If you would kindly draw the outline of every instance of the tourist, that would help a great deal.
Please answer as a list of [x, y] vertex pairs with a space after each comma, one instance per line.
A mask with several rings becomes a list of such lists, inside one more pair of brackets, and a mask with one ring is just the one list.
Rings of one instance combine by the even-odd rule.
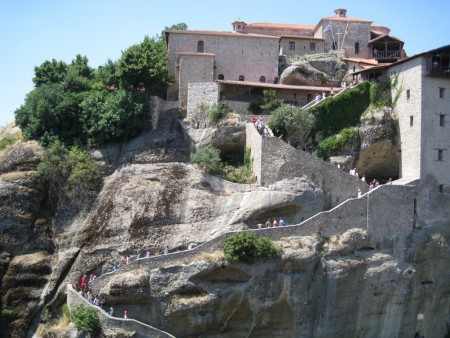
[[126, 309], [124, 311], [124, 319], [128, 319], [128, 313]]
[[193, 248], [193, 243], [190, 243], [188, 246], [188, 250], [192, 250]]
[[100, 302], [100, 307], [104, 310], [106, 311], [106, 301], [105, 297], [101, 297]]
[[358, 198], [360, 198], [362, 196], [362, 192], [361, 192], [360, 188], [358, 188], [357, 193]]
[[164, 255], [167, 255], [168, 254], [168, 250], [169, 250], [167, 246], [164, 248]]
[[335, 94], [335, 92], [333, 88], [331, 86], [330, 91], [330, 95], [332, 98]]
[[250, 121], [252, 124], [255, 124], [257, 120], [256, 119], [254, 116], [251, 116]]
[[111, 306], [109, 311], [109, 315], [112, 316], [114, 315], [114, 311], [113, 306]]
[[150, 253], [151, 252], [147, 251], [146, 256], [146, 258], [149, 258], [150, 257]]
[[279, 223], [277, 219], [275, 218], [274, 217], [273, 223], [273, 227], [279, 227]]
[[324, 90], [322, 93], [322, 99], [326, 99], [326, 94]]
[[84, 293], [87, 286], [86, 281], [86, 275], [83, 275], [81, 279], [81, 289], [83, 292]]
[[286, 226], [285, 222], [282, 218], [281, 220], [280, 218], [279, 225], [283, 227]]
[[270, 219], [268, 219], [265, 224], [266, 227], [269, 228], [270, 228], [272, 223], [271, 223]]
[[99, 306], [100, 305], [100, 301], [98, 296], [97, 294], [94, 298], [93, 304], [96, 306]]
[[363, 175], [361, 179], [364, 183], [366, 180], [365, 179], [365, 175]]

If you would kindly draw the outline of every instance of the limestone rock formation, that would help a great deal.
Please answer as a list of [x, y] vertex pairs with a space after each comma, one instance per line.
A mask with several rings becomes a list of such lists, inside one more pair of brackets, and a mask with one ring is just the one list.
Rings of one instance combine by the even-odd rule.
[[309, 55], [300, 60], [293, 61], [286, 69], [284, 69], [280, 77], [280, 83], [290, 85], [312, 85], [319, 86], [340, 87], [342, 81], [347, 69], [346, 63], [342, 60], [343, 55], [338, 52], [329, 52], [331, 53]]
[[[421, 195], [406, 194], [408, 208], [389, 215], [378, 215], [388, 232], [382, 241], [373, 241], [368, 234], [371, 218], [364, 214], [383, 199], [353, 199], [362, 209], [323, 211], [344, 201], [332, 199], [333, 191], [351, 190], [361, 184], [360, 180], [345, 179], [335, 167], [318, 159], [311, 159], [309, 164], [314, 175], [305, 175], [278, 181], [266, 187], [232, 183], [199, 171], [189, 161], [190, 149], [209, 143], [230, 150], [243, 147], [243, 131], [239, 124], [206, 130], [186, 130], [174, 115], [162, 115], [158, 128], [127, 142], [91, 151], [91, 155], [105, 169], [104, 185], [95, 202], [86, 210], [79, 210], [69, 203], [60, 204], [54, 212], [49, 208], [46, 193], [33, 179], [43, 149], [32, 143], [23, 143], [9, 150], [0, 160], [0, 249], [1, 306], [4, 310], [0, 322], [1, 335], [5, 337], [32, 335], [42, 318], [43, 310], [56, 311], [65, 300], [65, 286], [79, 278], [82, 273], [108, 276], [100, 290], [119, 315], [126, 307], [130, 317], [179, 336], [192, 337], [347, 336], [413, 336], [416, 329], [440, 335], [444, 332], [448, 306], [449, 275], [448, 262], [450, 234], [448, 200], [442, 193], [436, 197], [426, 191]], [[272, 217], [282, 217], [288, 225], [297, 224], [308, 218], [334, 233], [330, 238], [313, 229], [316, 235], [284, 237], [281, 229], [278, 243], [283, 249], [282, 259], [261, 261], [253, 265], [226, 262], [220, 252], [207, 254], [199, 249], [196, 258], [171, 260], [170, 255], [157, 266], [123, 270], [123, 260], [128, 256], [134, 261], [138, 254], [155, 254], [167, 246], [173, 253], [186, 250], [189, 244], [213, 243], [217, 237], [231, 230], [252, 229]], [[137, 336], [134, 329], [119, 331], [104, 327], [103, 336]], [[362, 148], [385, 139], [382, 133], [363, 142]], [[418, 220], [412, 198], [418, 199], [422, 211]], [[400, 222], [409, 224], [408, 233], [395, 230]], [[417, 313], [423, 314], [428, 321], [416, 323]], [[339, 232], [334, 224], [344, 224], [349, 230]], [[118, 262], [122, 266], [118, 273], [109, 273]], [[308, 161], [309, 153], [301, 159]]]

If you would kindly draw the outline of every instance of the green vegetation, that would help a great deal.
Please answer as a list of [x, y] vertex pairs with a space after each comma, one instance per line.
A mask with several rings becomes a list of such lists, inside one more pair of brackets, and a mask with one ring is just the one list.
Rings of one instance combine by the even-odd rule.
[[251, 149], [246, 147], [244, 154], [244, 161], [243, 165], [224, 165], [222, 175], [226, 180], [236, 183], [247, 184], [251, 184], [256, 182], [256, 178], [253, 174], [252, 170], [251, 155]]
[[1, 316], [4, 317], [11, 317], [13, 315], [13, 311], [12, 310], [5, 307], [2, 308]]
[[[166, 49], [164, 39], [145, 37], [142, 42], [126, 49], [119, 60], [115, 62], [108, 60], [106, 64], [95, 69], [89, 67], [87, 56], [77, 55], [70, 64], [58, 60], [45, 61], [34, 69], [35, 75], [33, 79], [36, 88], [28, 94], [23, 105], [15, 111], [17, 125], [22, 128], [24, 140], [34, 139], [46, 146], [57, 140], [68, 146], [74, 145], [85, 146], [99, 146], [109, 142], [125, 140], [151, 128], [149, 113], [149, 95], [164, 96], [168, 86], [172, 83], [166, 68]], [[182, 29], [185, 24], [179, 24]]]
[[0, 151], [5, 150], [5, 149], [19, 141], [21, 138], [21, 133], [15, 133], [6, 136], [0, 140]]
[[220, 121], [226, 117], [229, 111], [229, 107], [225, 101], [219, 101], [219, 102], [211, 106], [208, 110], [208, 114], [209, 120], [212, 125], [217, 125]]
[[220, 151], [212, 146], [207, 146], [197, 150], [191, 157], [192, 161], [197, 164], [201, 168], [207, 172], [212, 174], [220, 172], [221, 166]]
[[277, 98], [277, 92], [274, 90], [267, 89], [263, 90], [263, 102], [261, 103], [253, 102], [249, 104], [249, 111], [256, 115], [263, 114], [267, 114], [275, 110], [282, 105], [283, 101]]
[[328, 158], [329, 154], [334, 151], [336, 151], [344, 147], [348, 143], [354, 140], [356, 134], [356, 130], [354, 127], [344, 128], [337, 135], [333, 135], [325, 139], [319, 143], [317, 153], [318, 157], [324, 158]]
[[54, 208], [60, 199], [65, 196], [81, 208], [86, 207], [91, 203], [102, 183], [102, 174], [100, 169], [88, 155], [85, 151], [75, 146], [69, 149], [59, 142], [53, 142], [47, 150], [42, 161], [38, 166], [36, 176], [38, 182], [48, 187], [49, 198]]
[[313, 107], [308, 110], [309, 111], [316, 116], [316, 124], [312, 133], [322, 132], [324, 137], [326, 137], [337, 133], [341, 130], [345, 128], [356, 126], [359, 122], [361, 116], [369, 106], [370, 102], [370, 90], [371, 84], [367, 81], [365, 81], [353, 88], [348, 89], [338, 96], [332, 99], [328, 99]]
[[[371, 83], [370, 90], [370, 102], [374, 107], [379, 108], [386, 106], [393, 107], [396, 103], [401, 93], [401, 88], [397, 88], [399, 75], [397, 72], [396, 74], [389, 78], [384, 81], [379, 82]], [[396, 92], [394, 98], [391, 98], [391, 89], [394, 89]]]
[[233, 234], [224, 242], [224, 253], [227, 260], [231, 262], [239, 262], [252, 263], [258, 259], [281, 257], [282, 252], [281, 248], [277, 247], [269, 238], [257, 236], [254, 232], [249, 231], [246, 231]]
[[269, 122], [269, 126], [276, 136], [283, 135], [284, 140], [290, 140], [292, 145], [300, 145], [305, 146], [306, 140], [310, 135], [311, 131], [315, 124], [316, 118], [309, 110], [306, 110], [290, 105], [283, 104], [274, 111]]
[[208, 173], [220, 176], [227, 180], [235, 183], [248, 184], [254, 183], [256, 179], [253, 175], [250, 155], [251, 151], [248, 147], [244, 153], [244, 161], [243, 165], [237, 162], [230, 163], [225, 163], [221, 161], [219, 150], [211, 146], [207, 146], [199, 149], [191, 156], [193, 162], [199, 165], [200, 168]]
[[79, 330], [85, 332], [92, 332], [96, 331], [99, 327], [99, 321], [98, 317], [93, 309], [86, 307], [82, 305], [77, 305], [73, 311], [72, 316], [72, 321], [75, 327]]

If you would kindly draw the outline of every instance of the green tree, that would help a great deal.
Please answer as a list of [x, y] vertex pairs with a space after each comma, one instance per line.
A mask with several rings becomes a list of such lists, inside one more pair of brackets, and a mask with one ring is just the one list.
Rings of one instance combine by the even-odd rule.
[[257, 236], [253, 231], [243, 231], [230, 235], [224, 244], [224, 253], [227, 260], [231, 262], [240, 262], [251, 263], [258, 259], [281, 257], [282, 252], [281, 248], [277, 247], [269, 238]]
[[305, 145], [306, 141], [315, 125], [316, 120], [313, 114], [307, 110], [304, 110], [299, 107], [283, 104], [273, 112], [268, 126], [274, 131], [276, 135], [283, 135], [285, 140], [289, 140], [294, 144]]
[[197, 150], [191, 157], [192, 161], [197, 164], [204, 170], [209, 173], [216, 173], [220, 172], [221, 166], [220, 151], [212, 146], [207, 146]]
[[74, 309], [72, 313], [72, 321], [75, 327], [79, 330], [85, 332], [92, 332], [96, 331], [99, 327], [99, 320], [97, 315], [93, 309], [86, 307], [82, 305], [77, 305]]
[[68, 67], [71, 69], [75, 72], [80, 76], [88, 79], [92, 79], [94, 74], [94, 69], [90, 68], [88, 64], [88, 59], [86, 56], [82, 56], [78, 53], [75, 58], [74, 60], [73, 58], [71, 65]]
[[277, 98], [277, 92], [274, 90], [269, 89], [265, 89], [264, 91], [263, 89], [263, 104], [261, 104], [261, 109], [265, 112], [271, 112], [275, 110], [282, 105], [283, 101]]
[[126, 89], [143, 90], [147, 93], [155, 95], [164, 96], [168, 86], [171, 82], [166, 67], [166, 49], [163, 41], [150, 39], [147, 35], [140, 44], [133, 45], [123, 52], [118, 64], [117, 74], [122, 87]]
[[68, 68], [67, 64], [62, 61], [58, 61], [54, 59], [50, 61], [46, 60], [39, 66], [35, 66], [34, 71], [35, 75], [32, 80], [36, 87], [41, 86], [45, 84], [57, 83], [61, 83], [65, 77]]
[[119, 82], [117, 74], [117, 62], [113, 62], [113, 61], [109, 59], [104, 65], [98, 67], [95, 73], [95, 89], [114, 88], [112, 87], [119, 88]]
[[66, 91], [61, 84], [46, 84], [38, 87], [28, 93], [24, 104], [15, 112], [16, 124], [21, 127], [25, 141], [26, 140], [34, 139], [45, 145], [49, 144], [53, 140], [58, 139], [67, 144], [71, 144], [80, 143], [81, 125], [79, 118], [80, 109], [79, 105], [82, 98], [79, 94]]
[[105, 91], [91, 91], [79, 105], [82, 109], [81, 116], [81, 120], [83, 124], [83, 133], [86, 143], [90, 146], [95, 146], [116, 140], [123, 140], [137, 135], [142, 131], [151, 129], [151, 122], [149, 114], [149, 105], [147, 96], [143, 94], [122, 90], [118, 90], [111, 92]]
[[218, 103], [214, 104], [209, 108], [208, 113], [209, 120], [211, 124], [216, 125], [223, 119], [228, 115], [229, 109], [228, 104], [224, 101], [219, 101]]

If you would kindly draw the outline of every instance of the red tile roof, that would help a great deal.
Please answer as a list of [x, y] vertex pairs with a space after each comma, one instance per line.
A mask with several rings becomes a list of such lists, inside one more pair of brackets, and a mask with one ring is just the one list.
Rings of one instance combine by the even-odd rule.
[[279, 39], [277, 36], [265, 35], [249, 33], [227, 32], [223, 31], [214, 31], [192, 30], [166, 30], [165, 33], [168, 34], [172, 33], [179, 34], [201, 35], [230, 36], [248, 38], [262, 38], [275, 39]]
[[374, 59], [358, 58], [344, 58], [344, 60], [354, 62], [367, 64], [372, 65], [378, 65], [378, 61]]
[[306, 30], [310, 30], [312, 31], [315, 27], [314, 25], [300, 24], [292, 24], [274, 23], [270, 23], [263, 22], [259, 23], [255, 23], [247, 24], [247, 27], [263, 28], [280, 29], [293, 29]]
[[[295, 85], [291, 85], [277, 84], [257, 82], [243, 81], [221, 80], [217, 80], [218, 83], [223, 84], [227, 84], [243, 86], [259, 87], [279, 89], [298, 90], [324, 91], [330, 91], [331, 87], [329, 86], [324, 87], [322, 86], [311, 86]], [[332, 87], [336, 92], [340, 91], [341, 88], [337, 87]]]

